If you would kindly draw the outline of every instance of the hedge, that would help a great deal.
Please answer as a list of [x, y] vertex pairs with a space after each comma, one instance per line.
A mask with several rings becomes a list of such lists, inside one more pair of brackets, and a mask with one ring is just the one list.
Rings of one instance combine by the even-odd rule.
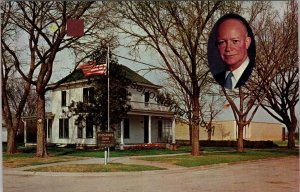
[[[212, 141], [204, 140], [200, 140], [199, 142], [201, 147], [237, 147], [237, 141], [231, 140], [210, 140]], [[267, 141], [254, 141], [244, 140], [244, 147], [247, 148], [271, 148], [278, 147], [278, 145], [274, 143], [275, 142], [269, 140]], [[178, 145], [182, 145], [186, 146], [190, 145], [190, 141], [188, 140], [176, 140], [176, 142]]]

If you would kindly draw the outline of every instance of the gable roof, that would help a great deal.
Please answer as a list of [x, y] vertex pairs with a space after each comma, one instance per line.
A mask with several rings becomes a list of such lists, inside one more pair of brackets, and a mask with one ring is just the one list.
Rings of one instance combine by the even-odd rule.
[[[142, 76], [138, 74], [138, 73], [123, 65], [119, 65], [121, 68], [121, 70], [126, 78], [134, 82], [152, 87], [161, 88], [161, 86], [156, 85], [151, 82]], [[73, 71], [73, 72], [55, 83], [53, 85], [63, 82], [62, 84], [69, 83], [77, 81], [88, 81], [89, 78], [84, 75], [81, 69], [77, 68], [77, 69]]]

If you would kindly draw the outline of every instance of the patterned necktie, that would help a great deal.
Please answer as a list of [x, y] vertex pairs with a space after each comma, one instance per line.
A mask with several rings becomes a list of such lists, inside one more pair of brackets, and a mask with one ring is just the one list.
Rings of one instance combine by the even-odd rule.
[[232, 79], [231, 79], [233, 75], [231, 71], [227, 76], [226, 78], [224, 87], [228, 89], [232, 89]]

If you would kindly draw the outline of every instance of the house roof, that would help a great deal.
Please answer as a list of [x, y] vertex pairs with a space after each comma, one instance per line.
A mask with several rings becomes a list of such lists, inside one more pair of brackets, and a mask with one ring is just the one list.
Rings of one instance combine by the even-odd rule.
[[[151, 82], [142, 76], [138, 74], [138, 73], [123, 65], [119, 65], [121, 66], [121, 69], [125, 77], [133, 82], [134, 82], [145, 85], [158, 88], [161, 88], [161, 86], [156, 85]], [[88, 80], [88, 79], [83, 73], [81, 69], [77, 68], [77, 69], [73, 71], [73, 72], [62, 79], [56, 82], [55, 84], [62, 82], [64, 82], [61, 84], [69, 83], [77, 81], [81, 81]]]

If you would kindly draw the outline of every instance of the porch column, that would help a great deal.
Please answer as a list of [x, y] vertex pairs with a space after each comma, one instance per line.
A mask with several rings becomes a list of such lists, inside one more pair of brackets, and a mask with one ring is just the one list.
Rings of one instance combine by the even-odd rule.
[[148, 128], [148, 136], [149, 134], [148, 143], [151, 144], [152, 143], [151, 138], [151, 129], [152, 131], [151, 126], [151, 115], [149, 115]]
[[49, 127], [48, 122], [49, 124], [49, 119], [47, 118], [45, 118], [45, 124], [46, 122], [45, 129], [45, 133], [46, 143], [48, 143], [48, 131]]
[[172, 122], [172, 143], [175, 144], [176, 142], [176, 135], [175, 122], [175, 117], [173, 117]]
[[121, 124], [121, 139], [120, 144], [123, 145], [124, 145], [124, 119], [122, 119]]

